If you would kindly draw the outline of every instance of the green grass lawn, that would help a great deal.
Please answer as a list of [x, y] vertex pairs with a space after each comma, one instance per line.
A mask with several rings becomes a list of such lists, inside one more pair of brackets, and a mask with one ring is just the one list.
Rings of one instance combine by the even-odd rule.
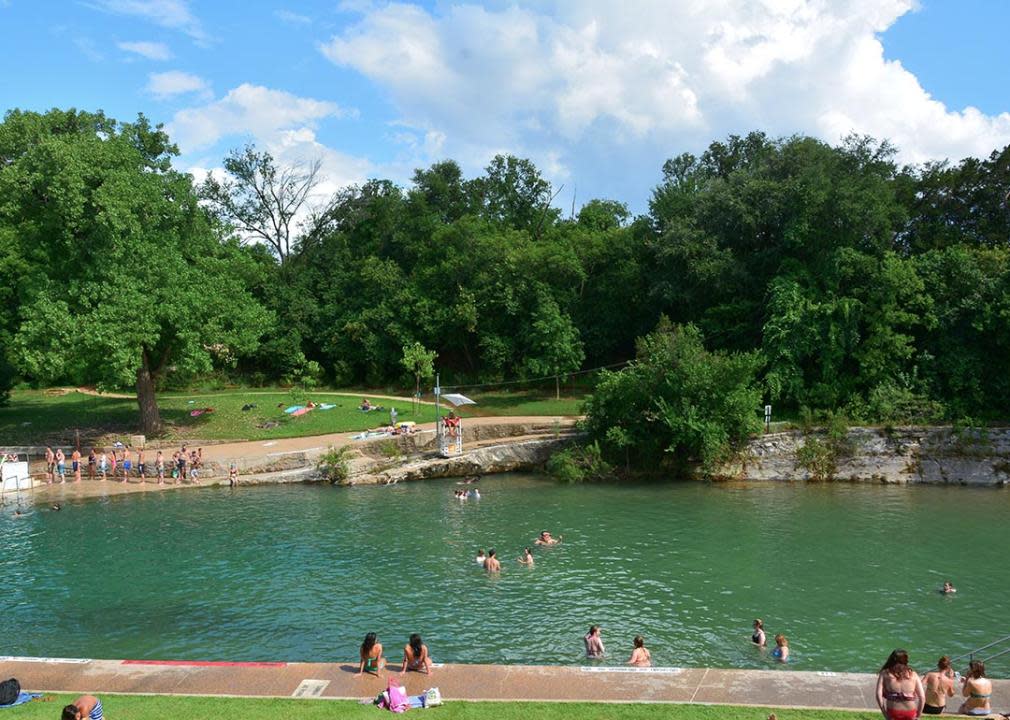
[[[389, 407], [397, 408], [399, 420], [414, 420], [420, 423], [434, 421], [434, 406], [422, 404], [416, 415], [412, 414], [410, 401], [372, 400], [387, 409], [365, 413], [358, 409], [363, 393], [348, 396], [326, 391], [311, 392], [308, 396], [317, 403], [331, 403], [337, 406], [329, 410], [315, 410], [301, 417], [292, 417], [282, 412], [285, 407], [299, 403], [289, 390], [249, 390], [164, 394], [158, 396], [162, 417], [169, 427], [168, 439], [189, 438], [203, 440], [252, 440], [282, 438], [365, 430], [389, 422]], [[77, 392], [62, 394], [46, 391], [23, 390], [14, 392], [9, 406], [0, 410], [0, 442], [6, 445], [43, 444], [49, 443], [67, 445], [73, 442], [75, 430], [79, 428], [84, 448], [101, 436], [124, 437], [137, 428], [137, 405], [133, 399], [89, 395]], [[582, 399], [564, 397], [559, 401], [534, 394], [497, 392], [474, 396], [479, 406], [466, 406], [463, 415], [560, 415], [577, 413]], [[213, 408], [214, 412], [195, 417], [190, 416], [192, 409]], [[255, 404], [255, 408], [242, 410], [246, 404]]]
[[[625, 704], [499, 702], [448, 702], [442, 706], [425, 711], [425, 717], [434, 720], [591, 720], [764, 720], [774, 711], [780, 720], [874, 720], [880, 713], [806, 710], [777, 710], [728, 706]], [[382, 718], [390, 715], [387, 711], [349, 701], [336, 701], [208, 697], [100, 695], [106, 716], [113, 720], [161, 720], [172, 716], [192, 720], [330, 720], [334, 718]], [[50, 695], [50, 702], [35, 701], [6, 711], [12, 720], [51, 720], [58, 717], [61, 708], [74, 699], [76, 695]]]

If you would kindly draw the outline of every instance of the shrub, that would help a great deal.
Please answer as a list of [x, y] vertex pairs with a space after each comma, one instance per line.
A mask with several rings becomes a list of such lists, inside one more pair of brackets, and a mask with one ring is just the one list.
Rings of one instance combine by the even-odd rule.
[[346, 484], [350, 471], [350, 448], [346, 446], [335, 448], [331, 446], [317, 460], [317, 468], [331, 484]]
[[804, 444], [797, 449], [795, 463], [797, 467], [807, 470], [812, 481], [828, 481], [836, 476], [838, 461], [853, 451], [848, 436], [848, 423], [844, 415], [830, 412], [826, 413], [824, 417], [825, 425], [822, 434], [813, 429], [814, 415], [808, 411], [804, 418]]
[[574, 483], [600, 481], [613, 478], [613, 467], [604, 460], [598, 443], [594, 442], [586, 445], [579, 445], [564, 449], [553, 454], [546, 464], [546, 470], [554, 478], [562, 482]]

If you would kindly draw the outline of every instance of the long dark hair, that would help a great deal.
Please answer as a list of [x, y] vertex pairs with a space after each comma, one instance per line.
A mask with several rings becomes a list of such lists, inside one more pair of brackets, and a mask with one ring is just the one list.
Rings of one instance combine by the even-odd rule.
[[361, 646], [360, 652], [362, 657], [367, 657], [377, 642], [377, 635], [373, 632], [367, 633]]
[[413, 652], [415, 661], [420, 658], [423, 650], [423, 644], [421, 636], [416, 632], [409, 637], [409, 645]]
[[968, 677], [974, 679], [985, 678], [985, 669], [984, 662], [979, 660], [972, 660], [969, 664]]
[[889, 656], [887, 660], [881, 668], [880, 672], [886, 672], [896, 679], [903, 679], [911, 676], [912, 671], [908, 664], [908, 652], [902, 649], [895, 649]]

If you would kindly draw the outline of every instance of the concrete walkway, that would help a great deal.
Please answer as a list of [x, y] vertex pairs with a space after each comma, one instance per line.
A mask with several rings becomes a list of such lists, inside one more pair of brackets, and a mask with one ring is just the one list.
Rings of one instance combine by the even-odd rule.
[[[700, 668], [660, 668], [462, 665], [436, 665], [431, 677], [409, 672], [403, 681], [409, 693], [416, 694], [437, 685], [447, 700], [646, 702], [723, 704], [861, 710], [876, 710], [874, 698], [875, 676], [870, 674]], [[207, 695], [349, 699], [372, 697], [385, 688], [387, 675], [356, 677], [357, 665], [320, 663], [232, 663], [167, 661], [71, 660], [44, 658], [0, 658], [0, 677], [17, 677], [24, 688], [42, 692]], [[993, 706], [998, 709], [1010, 706], [1010, 680], [994, 680]], [[949, 704], [955, 710], [959, 701], [954, 697]]]

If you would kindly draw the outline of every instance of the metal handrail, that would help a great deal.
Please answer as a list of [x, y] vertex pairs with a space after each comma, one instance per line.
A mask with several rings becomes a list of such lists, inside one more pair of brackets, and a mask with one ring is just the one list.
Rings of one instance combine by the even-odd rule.
[[[963, 654], [951, 658], [952, 662], [956, 660], [962, 659], [967, 657], [969, 660], [973, 660], [975, 655], [982, 651], [1007, 642], [1010, 641], [1010, 635], [1007, 636]], [[1009, 648], [1001, 652], [988, 658], [988, 660], [1010, 653], [1010, 648]]]

